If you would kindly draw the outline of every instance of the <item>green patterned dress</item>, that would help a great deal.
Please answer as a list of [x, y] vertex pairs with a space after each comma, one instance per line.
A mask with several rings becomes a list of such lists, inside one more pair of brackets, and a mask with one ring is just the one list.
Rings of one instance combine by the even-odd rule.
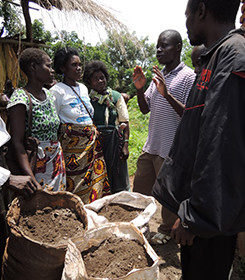
[[[66, 178], [63, 154], [60, 143], [58, 140], [57, 134], [60, 122], [56, 112], [52, 95], [47, 89], [43, 89], [46, 95], [46, 99], [43, 101], [38, 100], [30, 93], [33, 108], [32, 109], [32, 127], [31, 136], [38, 138], [40, 140], [40, 144], [38, 148], [38, 157], [35, 176], [37, 180], [43, 187], [45, 189], [56, 191], [65, 190], [65, 184]], [[16, 105], [23, 104], [26, 108], [26, 133], [28, 129], [28, 122], [29, 100], [27, 95], [23, 89], [17, 89], [13, 93], [7, 106], [8, 109]], [[14, 130], [10, 133], [13, 134]]]

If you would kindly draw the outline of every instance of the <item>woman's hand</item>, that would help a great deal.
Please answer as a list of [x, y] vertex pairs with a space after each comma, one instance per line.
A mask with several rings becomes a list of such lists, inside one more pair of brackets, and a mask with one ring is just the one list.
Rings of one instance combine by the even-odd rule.
[[124, 142], [123, 149], [122, 147], [122, 152], [120, 158], [120, 159], [127, 160], [129, 156], [128, 142]]
[[100, 139], [101, 135], [101, 133], [97, 130], [99, 129], [95, 128], [96, 138], [96, 139]]
[[37, 182], [36, 180], [33, 180], [31, 176], [27, 175], [10, 175], [8, 182], [10, 188], [17, 192], [19, 195], [23, 195], [25, 197], [23, 198], [28, 198], [32, 196], [37, 190], [38, 189], [42, 188], [41, 187]]

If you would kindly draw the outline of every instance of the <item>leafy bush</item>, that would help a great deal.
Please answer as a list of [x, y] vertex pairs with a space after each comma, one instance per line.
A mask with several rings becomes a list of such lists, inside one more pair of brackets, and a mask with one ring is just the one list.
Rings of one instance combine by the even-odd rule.
[[129, 154], [128, 165], [129, 175], [131, 176], [135, 174], [136, 168], [137, 160], [140, 154], [141, 154], [142, 148], [146, 140], [148, 133], [148, 126], [149, 114], [143, 115], [140, 110], [138, 106], [137, 100], [137, 96], [134, 96], [134, 97], [130, 99], [128, 103], [129, 119], [130, 129], [129, 148], [130, 156]]

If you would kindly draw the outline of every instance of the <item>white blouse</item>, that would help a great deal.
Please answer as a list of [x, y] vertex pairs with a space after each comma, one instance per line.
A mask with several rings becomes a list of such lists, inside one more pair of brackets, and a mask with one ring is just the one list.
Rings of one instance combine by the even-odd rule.
[[[86, 109], [87, 108], [92, 117], [94, 112], [93, 106], [91, 105], [87, 87], [79, 82], [78, 86], [72, 88], [77, 92], [75, 93], [71, 88], [71, 87], [63, 83], [56, 83], [50, 90], [54, 96], [56, 109], [61, 122], [62, 123], [80, 124], [85, 125], [89, 125], [93, 123], [91, 118]], [[84, 106], [80, 99], [81, 98], [84, 103], [86, 108]], [[80, 98], [75, 94], [77, 93], [80, 97]]]

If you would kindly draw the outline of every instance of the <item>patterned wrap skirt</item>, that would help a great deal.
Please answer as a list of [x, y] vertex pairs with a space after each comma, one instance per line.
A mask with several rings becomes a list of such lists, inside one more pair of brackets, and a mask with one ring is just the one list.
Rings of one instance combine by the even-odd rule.
[[84, 204], [90, 203], [97, 199], [109, 194], [110, 194], [110, 187], [108, 181], [107, 172], [101, 144], [97, 136], [95, 125], [88, 125], [84, 126], [75, 124], [62, 124], [60, 130], [60, 140], [64, 155], [66, 170], [66, 190], [78, 195], [82, 200]]
[[65, 165], [64, 158], [60, 142], [58, 141], [41, 141], [38, 147], [38, 157], [36, 167], [35, 177], [36, 179], [44, 189], [52, 191], [64, 191], [66, 187], [66, 180]]

